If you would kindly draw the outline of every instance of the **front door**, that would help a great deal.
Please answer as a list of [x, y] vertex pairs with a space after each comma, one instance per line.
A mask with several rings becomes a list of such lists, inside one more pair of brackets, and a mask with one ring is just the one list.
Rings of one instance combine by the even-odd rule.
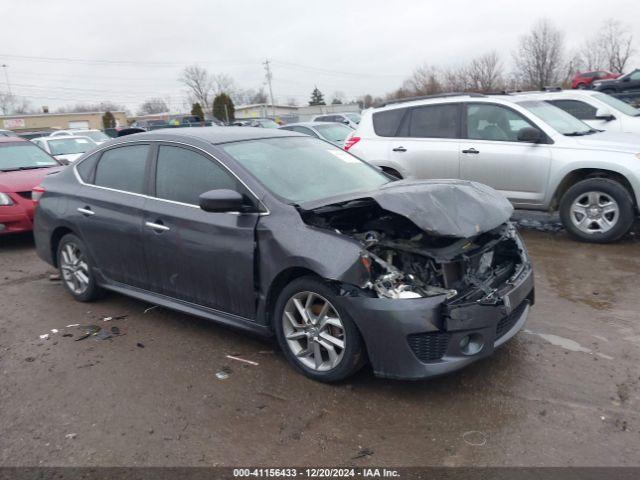
[[396, 137], [390, 139], [387, 143], [389, 150], [389, 163], [402, 165], [408, 177], [422, 179], [440, 179], [459, 178], [460, 173], [459, 166], [459, 103], [443, 103], [412, 108], [407, 113]]
[[465, 121], [466, 139], [461, 141], [460, 158], [460, 178], [475, 181], [491, 186], [502, 193], [517, 206], [541, 206], [545, 196], [552, 152], [547, 144], [517, 142], [518, 132], [525, 127], [537, 127], [515, 110], [501, 105], [485, 103], [468, 103], [466, 107]]
[[259, 214], [219, 213], [205, 212], [198, 207], [198, 198], [200, 194], [213, 189], [231, 189], [246, 193], [238, 180], [217, 161], [203, 152], [182, 146], [159, 145], [155, 169], [156, 175], [154, 189], [155, 198], [148, 198], [145, 204], [144, 230], [145, 234], [145, 252], [151, 290], [181, 300], [248, 318], [255, 318], [254, 260], [255, 242], [254, 233]]
[[119, 146], [105, 151], [99, 159], [95, 171], [87, 184], [82, 185], [78, 195], [70, 200], [69, 206], [95, 265], [108, 280], [144, 288], [147, 280], [142, 241], [142, 231], [144, 196], [151, 147], [146, 144], [125, 146]]

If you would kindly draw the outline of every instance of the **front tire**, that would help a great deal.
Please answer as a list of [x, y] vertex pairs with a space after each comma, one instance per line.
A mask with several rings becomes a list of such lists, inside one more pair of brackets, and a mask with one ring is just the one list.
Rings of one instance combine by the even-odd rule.
[[334, 382], [342, 380], [356, 373], [365, 363], [364, 347], [359, 331], [347, 313], [336, 303], [336, 294], [330, 286], [316, 278], [308, 276], [296, 279], [286, 286], [280, 294], [276, 303], [273, 320], [277, 340], [288, 361], [299, 371], [311, 379], [323, 382]]
[[57, 256], [60, 275], [63, 284], [66, 290], [72, 295], [75, 300], [83, 302], [88, 302], [94, 300], [99, 297], [101, 293], [101, 289], [97, 284], [91, 266], [86, 247], [82, 240], [74, 234], [66, 234], [59, 242]]
[[613, 180], [605, 178], [591, 178], [579, 182], [569, 188], [560, 201], [560, 216], [563, 224], [568, 233], [574, 238], [585, 242], [598, 243], [608, 243], [617, 240], [629, 231], [634, 221], [634, 214], [633, 199], [627, 190], [619, 183]]

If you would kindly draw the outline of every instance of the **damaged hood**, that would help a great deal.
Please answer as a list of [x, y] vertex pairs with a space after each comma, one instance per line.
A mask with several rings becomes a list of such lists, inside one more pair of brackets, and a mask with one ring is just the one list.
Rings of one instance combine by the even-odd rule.
[[438, 236], [468, 238], [493, 229], [508, 221], [513, 211], [511, 203], [497, 191], [483, 184], [461, 180], [402, 180], [388, 183], [376, 190], [368, 192], [359, 192], [302, 204], [300, 207], [305, 210], [311, 210], [332, 205], [336, 205], [356, 200], [372, 199], [383, 209], [404, 216], [425, 232]]

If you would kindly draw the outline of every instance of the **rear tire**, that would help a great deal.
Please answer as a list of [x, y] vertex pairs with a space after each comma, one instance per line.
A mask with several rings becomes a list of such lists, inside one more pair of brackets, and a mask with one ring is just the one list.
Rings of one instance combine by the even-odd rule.
[[102, 290], [97, 284], [88, 255], [86, 247], [82, 240], [74, 234], [67, 234], [62, 237], [58, 246], [57, 257], [60, 275], [63, 284], [66, 290], [72, 295], [75, 300], [83, 302], [88, 302], [97, 299], [101, 295]]
[[593, 243], [608, 243], [617, 240], [629, 231], [634, 221], [634, 211], [633, 200], [630, 194], [619, 182], [606, 178], [592, 178], [578, 182], [567, 190], [560, 202], [560, 216], [563, 224], [569, 235], [578, 240]]
[[315, 277], [305, 276], [294, 280], [281, 291], [274, 309], [273, 324], [279, 345], [287, 359], [296, 369], [311, 379], [322, 382], [337, 382], [354, 374], [363, 366], [366, 360], [364, 345], [357, 327], [346, 311], [340, 307], [336, 301], [337, 295], [329, 285]]

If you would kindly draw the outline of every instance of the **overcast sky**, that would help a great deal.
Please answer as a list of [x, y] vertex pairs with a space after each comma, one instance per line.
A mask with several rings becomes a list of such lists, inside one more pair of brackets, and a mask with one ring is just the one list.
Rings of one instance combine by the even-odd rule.
[[[366, 93], [381, 95], [398, 87], [417, 65], [424, 63], [451, 67], [495, 48], [507, 64], [520, 36], [540, 17], [547, 17], [565, 32], [567, 49], [576, 48], [599, 28], [605, 18], [615, 18], [629, 24], [640, 47], [640, 2], [636, 0], [610, 0], [605, 3], [586, 0], [478, 1], [457, 0], [452, 2], [359, 0], [218, 1], [174, 0], [81, 1], [53, 0], [1, 0], [0, 5], [0, 64], [6, 64], [13, 93], [30, 98], [33, 108], [47, 105], [53, 109], [61, 105], [109, 100], [124, 104], [133, 112], [145, 98], [160, 96], [169, 101], [173, 110], [180, 110], [186, 95], [177, 78], [184, 67], [195, 62], [213, 72], [232, 75], [239, 87], [257, 89], [264, 85], [264, 59], [272, 60], [274, 94], [280, 103], [292, 98], [305, 105], [315, 84], [329, 100], [336, 90], [352, 99]], [[7, 89], [2, 71], [0, 90]]]

